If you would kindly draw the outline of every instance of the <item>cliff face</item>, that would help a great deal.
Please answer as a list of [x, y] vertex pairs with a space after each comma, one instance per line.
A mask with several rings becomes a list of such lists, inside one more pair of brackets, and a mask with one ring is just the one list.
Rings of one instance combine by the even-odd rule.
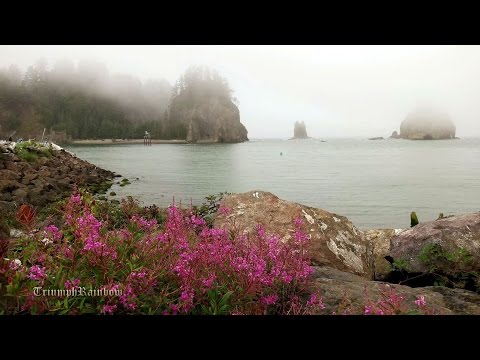
[[448, 114], [436, 110], [424, 108], [418, 108], [409, 114], [404, 121], [402, 121], [400, 128], [400, 134], [401, 138], [415, 140], [426, 140], [449, 139], [455, 138], [456, 127], [450, 118]]
[[307, 135], [305, 123], [302, 121], [301, 123], [297, 121], [294, 126], [294, 137], [291, 139], [305, 139], [309, 138]]
[[169, 124], [183, 127], [186, 134], [186, 140], [191, 143], [202, 142], [227, 143], [235, 143], [248, 141], [247, 130], [244, 125], [240, 122], [240, 115], [237, 106], [229, 99], [217, 96], [211, 96], [193, 99], [186, 94], [181, 94], [173, 100], [170, 108], [169, 119]]

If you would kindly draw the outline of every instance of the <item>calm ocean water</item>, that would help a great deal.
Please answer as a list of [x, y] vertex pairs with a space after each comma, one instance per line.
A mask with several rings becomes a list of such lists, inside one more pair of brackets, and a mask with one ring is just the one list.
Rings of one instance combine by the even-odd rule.
[[326, 143], [318, 140], [254, 140], [239, 144], [172, 145], [160, 144], [147, 147], [140, 145], [69, 146], [68, 149], [80, 157], [98, 166], [118, 173], [130, 179], [132, 184], [122, 188], [115, 184], [113, 188], [118, 197], [132, 195], [147, 205], [154, 203], [160, 206], [165, 206], [171, 203], [173, 197], [184, 204], [201, 203], [205, 196], [222, 192], [243, 192], [253, 190], [269, 191], [283, 199], [301, 203], [346, 216], [361, 229], [378, 228], [400, 228], [409, 227], [411, 211], [416, 211], [420, 221], [434, 220], [441, 211], [446, 215], [480, 211], [480, 139], [471, 139], [427, 141], [389, 140], [372, 141], [361, 139], [326, 139]]

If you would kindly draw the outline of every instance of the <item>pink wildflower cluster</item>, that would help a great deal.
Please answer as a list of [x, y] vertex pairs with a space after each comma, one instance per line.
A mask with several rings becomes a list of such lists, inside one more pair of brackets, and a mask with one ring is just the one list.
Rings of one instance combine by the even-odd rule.
[[304, 282], [313, 271], [306, 255], [305, 247], [308, 239], [298, 227], [297, 234], [298, 241], [282, 242], [278, 236], [267, 234], [263, 227], [258, 226], [255, 233], [251, 235], [237, 234], [232, 238], [230, 233], [226, 229], [208, 228], [205, 223], [192, 216], [185, 216], [180, 208], [172, 206], [168, 209], [168, 215], [163, 233], [157, 237], [158, 242], [169, 249], [175, 249], [177, 256], [170, 269], [177, 275], [181, 289], [178, 304], [171, 308], [175, 311], [188, 312], [198, 303], [202, 303], [206, 291], [212, 288], [214, 281], [218, 284], [229, 285], [238, 284], [242, 292], [235, 294], [237, 298], [251, 298], [259, 300], [259, 304], [266, 306], [275, 305], [280, 298], [276, 291], [285, 286], [293, 287]]
[[[68, 291], [84, 283], [105, 290], [119, 290], [118, 294], [97, 298], [87, 298], [81, 302], [67, 301], [60, 306], [54, 306], [43, 297], [31, 297], [31, 282], [25, 282], [21, 290], [23, 308], [35, 313], [53, 312], [75, 314], [93, 309], [102, 314], [145, 313], [182, 314], [215, 313], [256, 314], [279, 313], [299, 313], [310, 313], [313, 308], [319, 309], [323, 307], [322, 299], [316, 295], [307, 300], [303, 297], [309, 276], [313, 271], [306, 251], [309, 238], [301, 229], [303, 222], [297, 218], [294, 236], [287, 241], [267, 232], [264, 227], [258, 226], [251, 234], [243, 233], [235, 226], [220, 228], [210, 228], [204, 219], [195, 215], [192, 209], [184, 210], [176, 206], [169, 206], [162, 228], [155, 221], [143, 218], [133, 202], [125, 202], [122, 206], [122, 214], [127, 221], [123, 228], [110, 227], [107, 212], [87, 195], [74, 192], [65, 207], [65, 225], [61, 230], [50, 224], [38, 236], [52, 241], [48, 247], [36, 242], [29, 244], [28, 261], [36, 265], [26, 269], [27, 278], [49, 286], [57, 286], [60, 280]], [[7, 269], [9, 282], [23, 280], [13, 269], [18, 267], [16, 262]]]
[[45, 271], [45, 267], [41, 267], [37, 265], [35, 265], [30, 268], [30, 269], [28, 277], [29, 279], [42, 282], [47, 278], [47, 275]]
[[426, 299], [425, 301], [425, 296], [421, 295], [416, 301], [415, 299], [415, 304], [420, 308], [422, 308], [426, 306], [427, 304]]
[[80, 212], [82, 207], [82, 205], [81, 194], [75, 190], [74, 191], [72, 195], [71, 195], [65, 209], [65, 219], [67, 224], [71, 226], [75, 222], [76, 218]]
[[83, 252], [93, 254], [96, 259], [107, 258], [116, 259], [117, 255], [116, 250], [108, 246], [105, 241], [106, 237], [101, 235], [102, 222], [96, 219], [87, 206], [85, 207], [82, 215], [76, 217], [76, 221], [72, 224], [75, 230], [75, 234], [78, 239], [83, 239], [84, 243]]
[[[405, 301], [405, 297], [398, 293], [392, 288], [385, 286], [383, 291], [381, 292], [382, 298], [374, 302], [367, 299], [365, 303], [364, 310], [364, 315], [393, 315], [410, 313], [412, 310]], [[428, 309], [425, 296], [421, 295], [414, 302], [418, 309], [423, 314], [434, 314], [433, 309]]]
[[74, 279], [72, 280], [68, 280], [64, 283], [65, 289], [70, 290], [77, 288], [80, 284], [80, 279]]
[[148, 220], [147, 220], [142, 217], [137, 215], [133, 215], [131, 219], [131, 222], [137, 226], [139, 228], [144, 231], [152, 231], [157, 226], [157, 222], [156, 219]]
[[45, 230], [45, 234], [50, 240], [57, 241], [61, 239], [63, 235], [55, 225], [50, 225], [46, 227], [45, 226], [44, 232]]

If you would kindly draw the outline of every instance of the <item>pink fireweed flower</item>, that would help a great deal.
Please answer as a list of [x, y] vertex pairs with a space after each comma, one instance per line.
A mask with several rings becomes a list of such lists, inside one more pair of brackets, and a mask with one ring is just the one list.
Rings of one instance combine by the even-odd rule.
[[156, 240], [161, 243], [167, 243], [168, 241], [168, 240], [164, 233], [157, 235]]
[[183, 286], [181, 287], [182, 291], [181, 296], [180, 295], [181, 308], [184, 313], [186, 313], [193, 308], [194, 291], [191, 287], [187, 286]]
[[192, 215], [190, 218], [191, 224], [196, 227], [201, 227], [206, 225], [206, 222], [202, 218], [195, 215]]
[[63, 235], [55, 225], [49, 225], [44, 229], [45, 233], [45, 236], [54, 241], [57, 241], [61, 239]]
[[309, 240], [309, 236], [302, 231], [298, 230], [296, 230], [294, 234], [294, 240], [297, 245], [299, 245], [306, 244]]
[[17, 270], [21, 268], [22, 262], [18, 259], [13, 259], [9, 264], [9, 269], [17, 271], [15, 270]]
[[215, 274], [212, 274], [210, 277], [204, 280], [202, 280], [202, 284], [205, 288], [210, 289], [212, 288], [213, 283], [216, 278]]
[[154, 229], [157, 225], [158, 224], [156, 219], [148, 220], [144, 219], [144, 218], [137, 215], [133, 215], [131, 219], [132, 223], [136, 225], [139, 228], [144, 231], [150, 231]]
[[135, 294], [133, 289], [130, 284], [127, 284], [124, 289], [121, 296], [120, 297], [120, 301], [125, 308], [131, 310], [135, 310], [137, 306], [136, 301], [137, 295]]
[[41, 267], [37, 265], [35, 265], [31, 267], [30, 270], [28, 277], [29, 279], [37, 281], [42, 281], [47, 278], [47, 274], [45, 272], [45, 267]]
[[102, 226], [102, 222], [98, 221], [90, 212], [88, 208], [85, 208], [84, 215], [78, 218], [76, 222], [76, 229], [75, 233], [77, 237], [82, 238], [90, 238], [96, 241], [100, 236], [100, 230]]
[[256, 226], [257, 236], [260, 238], [264, 238], [266, 234], [265, 229], [262, 225], [258, 224]]
[[140, 272], [133, 272], [129, 275], [133, 278], [131, 279], [142, 279], [146, 277], [146, 272], [144, 271]]
[[260, 301], [265, 305], [271, 305], [275, 304], [278, 300], [278, 296], [276, 294], [272, 294], [261, 298]]
[[74, 289], [80, 285], [80, 279], [76, 278], [78, 279], [68, 280], [64, 283], [65, 289], [70, 290]]
[[73, 259], [73, 252], [71, 247], [69, 246], [68, 246], [64, 248], [63, 251], [64, 256], [69, 259]]
[[104, 305], [102, 309], [102, 313], [105, 314], [113, 314], [116, 309], [117, 309], [117, 305]]
[[292, 282], [293, 278], [293, 276], [289, 274], [288, 274], [285, 272], [283, 272], [281, 276], [283, 281], [288, 284]]
[[364, 312], [365, 315], [369, 315], [372, 314], [372, 306], [367, 306], [366, 304]]
[[94, 241], [92, 237], [88, 237], [86, 241], [84, 246], [83, 251], [88, 253], [89, 252], [99, 257], [109, 257], [113, 260], [117, 258], [117, 254], [115, 250], [115, 249], [108, 247], [108, 245], [99, 241]]
[[174, 304], [170, 304], [170, 308], [171, 310], [174, 315], [178, 314], [178, 313], [180, 309], [178, 305]]
[[315, 293], [313, 294], [311, 294], [310, 298], [307, 302], [306, 305], [309, 306], [315, 306], [320, 308], [321, 309], [325, 309], [325, 305], [323, 302], [323, 298], [317, 294]]
[[427, 305], [427, 303], [425, 299], [425, 296], [421, 295], [416, 301], [415, 299], [415, 304], [419, 307], [423, 307]]
[[219, 213], [226, 216], [230, 214], [231, 213], [231, 209], [223, 205], [220, 205], [219, 209], [218, 210]]
[[294, 221], [295, 226], [298, 227], [302, 226], [304, 222], [303, 223], [303, 219], [299, 216], [300, 217], [297, 217]]

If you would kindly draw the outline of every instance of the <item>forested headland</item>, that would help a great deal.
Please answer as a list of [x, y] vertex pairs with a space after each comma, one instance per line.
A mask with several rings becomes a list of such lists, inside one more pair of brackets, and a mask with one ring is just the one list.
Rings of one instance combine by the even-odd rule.
[[213, 69], [203, 66], [192, 66], [185, 71], [173, 86], [166, 79], [142, 81], [132, 75], [118, 74], [110, 74], [105, 65], [95, 61], [80, 61], [76, 65], [72, 61], [62, 60], [49, 67], [45, 60], [40, 60], [22, 72], [16, 64], [0, 70], [0, 138], [41, 138], [45, 129], [45, 136], [53, 141], [64, 142], [75, 139], [125, 139], [142, 138], [146, 130], [155, 139], [186, 139], [189, 125], [177, 117], [170, 116], [170, 104], [178, 104], [180, 100], [184, 106], [194, 109], [198, 104], [216, 98], [235, 106], [236, 100], [226, 80]]

